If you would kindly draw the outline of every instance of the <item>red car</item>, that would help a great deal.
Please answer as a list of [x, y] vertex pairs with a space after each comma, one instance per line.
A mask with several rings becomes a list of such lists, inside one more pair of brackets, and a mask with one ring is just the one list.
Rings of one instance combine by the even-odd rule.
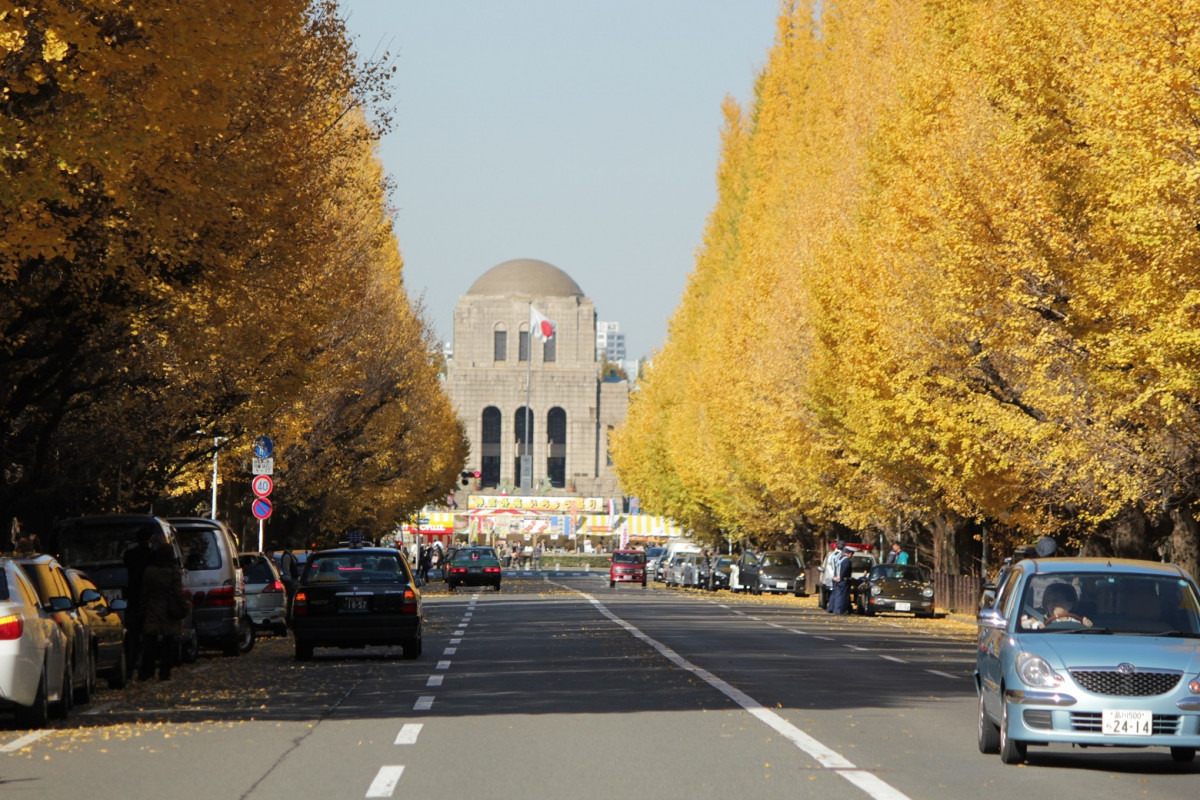
[[616, 582], [636, 582], [646, 587], [646, 556], [643, 550], [615, 550], [612, 555], [610, 563], [610, 588], [615, 586]]

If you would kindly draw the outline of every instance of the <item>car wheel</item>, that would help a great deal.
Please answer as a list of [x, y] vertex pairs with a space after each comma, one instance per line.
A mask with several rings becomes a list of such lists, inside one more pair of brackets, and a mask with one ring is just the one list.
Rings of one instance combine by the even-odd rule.
[[238, 642], [238, 654], [244, 654], [249, 653], [254, 647], [256, 640], [256, 634], [255, 629], [249, 618], [243, 618], [243, 633]]
[[314, 646], [311, 642], [297, 640], [295, 643], [295, 661], [307, 661], [311, 660], [313, 656]]
[[610, 588], [615, 588], [615, 581], [610, 579], [609, 584]]
[[417, 636], [415, 639], [405, 642], [402, 646], [402, 658], [405, 660], [415, 660], [421, 656], [423, 648], [421, 636]]
[[1025, 760], [1027, 749], [1026, 743], [1011, 739], [1008, 733], [1008, 723], [1009, 703], [1001, 698], [1002, 715], [999, 730], [999, 749], [1001, 761], [1006, 764], [1020, 764]]
[[198, 658], [199, 652], [198, 636], [194, 629], [193, 629], [190, 637], [181, 643], [180, 661], [184, 664], [191, 664], [196, 662]]
[[501, 586], [498, 582], [494, 587], [494, 588], [496, 592], [500, 592], [501, 590]]
[[49, 707], [49, 715], [56, 719], [66, 720], [69, 716], [72, 705], [73, 695], [70, 664], [65, 667], [62, 677], [60, 696], [60, 700]]
[[90, 702], [92, 696], [97, 684], [97, 674], [94, 653], [89, 651], [87, 658], [86, 677], [83, 685], [73, 689], [73, 703], [76, 705], [84, 705]]
[[978, 710], [978, 726], [977, 735], [979, 751], [984, 754], [996, 754], [1000, 748], [1000, 732], [998, 726], [990, 720], [986, 713], [982, 690], [979, 695]]
[[647, 584], [645, 580], [644, 579], [641, 583], [641, 587], [644, 588], [646, 588]]
[[126, 654], [122, 648], [118, 663], [110, 669], [106, 676], [106, 684], [109, 689], [119, 690], [125, 687], [127, 679], [127, 665]]
[[19, 706], [15, 709], [16, 723], [22, 728], [40, 728], [46, 725], [49, 715], [49, 710], [47, 700], [45, 672], [43, 668], [43, 673], [38, 685], [35, 697], [31, 705], [27, 707]]
[[1170, 753], [1172, 758], [1175, 762], [1184, 763], [1192, 762], [1195, 758], [1196, 752], [1196, 748], [1182, 747], [1170, 747]]

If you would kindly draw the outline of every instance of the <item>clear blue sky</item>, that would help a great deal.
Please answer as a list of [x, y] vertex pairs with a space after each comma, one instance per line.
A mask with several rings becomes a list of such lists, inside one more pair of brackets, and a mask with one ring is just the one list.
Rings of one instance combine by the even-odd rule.
[[746, 106], [773, 39], [778, 0], [339, 0], [361, 60], [389, 51], [397, 69], [392, 89], [393, 126], [380, 145], [380, 158], [394, 183], [395, 229], [405, 261], [405, 282], [441, 339], [451, 339], [454, 304], [481, 273], [512, 258], [539, 258], [567, 271], [594, 301], [600, 320], [620, 322], [631, 358], [649, 355], [665, 343], [668, 319], [677, 306], [715, 200], [722, 99], [727, 93]]

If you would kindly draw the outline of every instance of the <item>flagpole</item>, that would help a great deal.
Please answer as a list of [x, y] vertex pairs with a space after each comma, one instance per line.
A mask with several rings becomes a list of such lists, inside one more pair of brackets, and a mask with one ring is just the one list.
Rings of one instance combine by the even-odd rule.
[[530, 469], [529, 474], [530, 479], [528, 488], [522, 484], [523, 491], [527, 488], [532, 492], [533, 478], [533, 468], [532, 453], [529, 452], [531, 440], [530, 426], [531, 422], [531, 411], [530, 407], [531, 397], [531, 386], [532, 342], [534, 337], [532, 307], [532, 302], [530, 302], [529, 316], [530, 322], [527, 340], [527, 377], [526, 420], [524, 435], [524, 454], [529, 456]]

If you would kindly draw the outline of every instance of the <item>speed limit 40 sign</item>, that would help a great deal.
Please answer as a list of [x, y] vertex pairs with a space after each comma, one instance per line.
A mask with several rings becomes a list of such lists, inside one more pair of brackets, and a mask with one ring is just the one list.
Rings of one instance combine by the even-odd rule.
[[273, 489], [273, 481], [271, 477], [267, 475], [257, 475], [252, 480], [252, 490], [257, 497], [264, 498], [269, 496]]

